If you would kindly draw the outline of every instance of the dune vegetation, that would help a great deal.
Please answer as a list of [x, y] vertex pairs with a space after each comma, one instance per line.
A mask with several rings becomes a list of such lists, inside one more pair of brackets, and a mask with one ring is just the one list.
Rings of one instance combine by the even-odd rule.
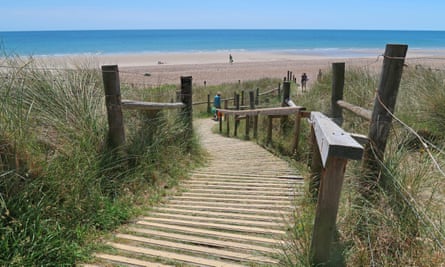
[[[107, 123], [103, 84], [100, 70], [92, 68], [87, 64], [68, 69], [51, 68], [31, 58], [26, 59], [10, 56], [2, 58], [0, 81], [0, 265], [5, 266], [54, 266], [71, 265], [86, 260], [95, 246], [95, 240], [140, 213], [141, 209], [159, 201], [179, 180], [187, 175], [187, 171], [203, 159], [195, 138], [188, 138], [178, 111], [161, 112], [156, 114], [147, 114], [130, 111], [124, 112], [127, 141], [122, 154], [118, 154], [108, 148], [106, 143]], [[149, 95], [161, 96], [159, 88], [142, 90], [137, 90], [123, 86], [121, 90], [124, 96], [131, 99], [143, 100]], [[169, 86], [162, 93], [173, 94], [176, 88]]]

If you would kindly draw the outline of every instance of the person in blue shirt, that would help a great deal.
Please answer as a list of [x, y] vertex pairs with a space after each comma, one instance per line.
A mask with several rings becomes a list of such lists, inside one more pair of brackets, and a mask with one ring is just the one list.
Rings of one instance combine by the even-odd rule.
[[220, 109], [221, 107], [221, 94], [222, 93], [218, 92], [217, 93], [214, 97], [213, 106], [213, 110], [214, 120], [216, 120], [217, 122], [218, 118], [217, 109]]

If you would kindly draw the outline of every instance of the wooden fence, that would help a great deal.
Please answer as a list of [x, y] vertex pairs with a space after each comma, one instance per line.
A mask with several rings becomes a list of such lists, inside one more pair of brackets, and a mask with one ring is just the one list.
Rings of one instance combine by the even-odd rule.
[[[249, 133], [249, 117], [253, 116], [257, 122], [257, 115], [263, 115], [268, 116], [267, 141], [271, 142], [272, 118], [282, 118], [291, 114], [296, 114], [295, 128], [292, 151], [297, 152], [298, 146], [301, 118], [308, 118], [311, 125], [311, 138], [312, 143], [311, 170], [309, 185], [310, 194], [317, 200], [316, 212], [310, 250], [310, 261], [315, 266], [327, 263], [329, 259], [331, 245], [336, 227], [336, 220], [345, 170], [348, 160], [363, 160], [363, 179], [371, 179], [372, 183], [376, 184], [381, 170], [381, 164], [391, 124], [391, 114], [394, 110], [407, 50], [407, 45], [387, 45], [385, 51], [381, 78], [374, 105], [373, 112], [343, 101], [345, 63], [333, 63], [332, 100], [331, 115], [332, 119], [318, 112], [307, 112], [304, 107], [295, 105], [289, 98], [290, 93], [286, 91], [286, 81], [283, 85], [283, 96], [282, 107], [263, 109], [237, 110], [219, 109], [226, 118], [227, 135], [230, 135], [230, 117], [234, 117], [235, 127], [233, 136], [237, 136], [237, 124], [241, 119], [246, 119], [246, 138]], [[353, 112], [359, 116], [370, 121], [370, 126], [368, 136], [353, 134], [347, 132], [340, 127], [343, 121], [343, 109]], [[369, 186], [369, 180], [364, 180], [366, 190], [372, 190]], [[254, 123], [254, 136], [256, 137], [257, 123]], [[222, 129], [222, 120], [220, 120], [220, 132]], [[365, 190], [365, 196], [370, 193]]]
[[190, 136], [193, 130], [192, 119], [192, 77], [181, 77], [181, 89], [180, 98], [181, 102], [175, 103], [162, 103], [146, 102], [130, 100], [122, 100], [121, 98], [119, 72], [117, 65], [106, 65], [102, 67], [102, 73], [106, 98], [107, 115], [109, 128], [108, 133], [108, 144], [111, 149], [118, 149], [125, 144], [125, 138], [124, 121], [122, 109], [138, 110], [143, 111], [151, 111], [155, 112], [167, 109], [182, 109], [181, 113], [186, 123], [189, 134]]
[[[363, 168], [361, 193], [368, 198], [381, 177], [381, 165], [392, 121], [392, 115], [394, 111], [408, 45], [387, 45], [385, 51], [382, 72], [379, 86], [372, 111], [363, 108], [343, 101], [345, 63], [332, 63], [333, 71], [331, 115], [338, 126], [343, 122], [342, 110], [345, 109], [371, 122], [370, 123], [368, 137], [350, 135], [351, 139], [343, 141], [345, 145], [334, 145], [333, 156], [336, 149], [342, 157], [353, 159], [362, 159]], [[311, 173], [310, 189], [314, 195], [318, 195], [317, 208], [310, 253], [312, 264], [316, 265], [328, 262], [330, 248], [335, 228], [335, 223], [344, 170], [346, 165], [345, 161], [334, 159], [324, 161], [325, 153], [321, 150], [331, 146], [322, 143], [317, 135], [317, 129], [321, 126], [314, 120], [321, 120], [312, 116], [313, 130], [320, 154], [314, 152], [311, 167]], [[331, 129], [324, 135], [326, 139], [331, 138], [337, 139], [338, 135], [348, 136], [349, 134], [340, 130], [339, 126], [334, 127], [331, 123]], [[364, 150], [352, 143], [353, 139], [365, 145]], [[328, 129], [328, 127], [321, 127], [318, 132]], [[313, 150], [316, 151], [317, 145]]]
[[[245, 132], [246, 139], [250, 138], [250, 128], [253, 128], [253, 136], [257, 138], [258, 128], [258, 116], [267, 116], [268, 120], [267, 133], [267, 143], [272, 140], [272, 120], [279, 117], [282, 123], [286, 121], [289, 115], [296, 115], [292, 151], [297, 153], [300, 134], [300, 124], [302, 118], [308, 118], [311, 128], [311, 134], [310, 138], [312, 144], [311, 169], [309, 188], [311, 195], [317, 199], [317, 204], [310, 251], [310, 257], [312, 265], [323, 265], [329, 261], [330, 249], [334, 234], [339, 203], [346, 165], [349, 160], [363, 160], [363, 164], [367, 179], [372, 179], [376, 181], [379, 176], [380, 168], [392, 118], [390, 114], [394, 109], [407, 49], [407, 45], [387, 45], [385, 52], [381, 79], [374, 106], [374, 110], [370, 111], [343, 101], [344, 73], [345, 63], [333, 63], [332, 103], [331, 114], [332, 119], [316, 111], [307, 112], [304, 107], [296, 105], [290, 98], [290, 81], [283, 81], [283, 93], [281, 107], [269, 108], [257, 108], [259, 92], [253, 92], [249, 92], [250, 103], [247, 109], [241, 110], [242, 105], [237, 95], [233, 97], [235, 109], [228, 109], [228, 98], [224, 101], [225, 108], [217, 110], [225, 116], [227, 135], [230, 135], [230, 121], [234, 122], [234, 129], [233, 136], [237, 135], [239, 124], [243, 119], [246, 123]], [[159, 110], [169, 108], [181, 108], [183, 116], [188, 123], [190, 134], [192, 130], [192, 77], [181, 77], [181, 84], [180, 103], [151, 103], [127, 100], [121, 100], [119, 80], [119, 74], [117, 66], [102, 66], [105, 89], [109, 128], [109, 145], [114, 148], [120, 147], [125, 141], [124, 127], [122, 112], [122, 108], [142, 110]], [[371, 122], [368, 137], [348, 133], [340, 127], [343, 121], [342, 108], [351, 111]], [[222, 130], [223, 119], [219, 119], [220, 132]], [[207, 102], [197, 103], [210, 105], [210, 95]], [[288, 80], [293, 75], [288, 72]]]

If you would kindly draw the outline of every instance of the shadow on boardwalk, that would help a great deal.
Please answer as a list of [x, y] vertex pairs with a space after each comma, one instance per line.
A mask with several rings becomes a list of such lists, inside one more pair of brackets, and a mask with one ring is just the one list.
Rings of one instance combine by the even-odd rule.
[[206, 166], [194, 171], [190, 179], [184, 182], [185, 192], [166, 201], [164, 205], [155, 208], [119, 233], [107, 244], [113, 248], [110, 252], [96, 255], [102, 266], [124, 265], [139, 266], [274, 266], [279, 264], [277, 257], [277, 248], [285, 232], [284, 218], [290, 215], [293, 208], [292, 201], [302, 188], [302, 180], [288, 164], [252, 142], [227, 138], [211, 132], [215, 122], [209, 119], [195, 120], [195, 129], [204, 148], [208, 150], [211, 158]]

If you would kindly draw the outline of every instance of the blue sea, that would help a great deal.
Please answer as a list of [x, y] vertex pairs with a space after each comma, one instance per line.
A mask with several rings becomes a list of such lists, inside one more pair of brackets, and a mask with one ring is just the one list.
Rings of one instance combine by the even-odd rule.
[[285, 51], [293, 53], [313, 53], [331, 55], [347, 55], [371, 49], [383, 49], [387, 43], [408, 44], [410, 49], [445, 49], [445, 31], [393, 31], [371, 30], [90, 30], [88, 31], [38, 31], [0, 32], [0, 39], [1, 49], [8, 54], [27, 55], [58, 55], [81, 54], [109, 54], [132, 53], [174, 52], [246, 51]]

